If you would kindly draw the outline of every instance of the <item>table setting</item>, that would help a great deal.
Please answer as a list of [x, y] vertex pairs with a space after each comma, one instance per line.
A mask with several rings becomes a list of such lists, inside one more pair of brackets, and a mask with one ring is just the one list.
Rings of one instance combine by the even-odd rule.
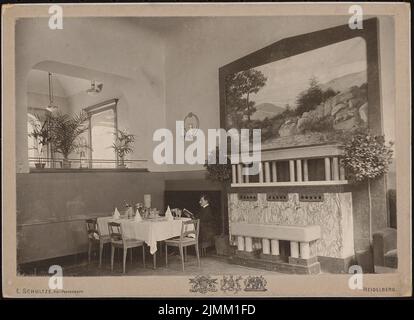
[[189, 220], [190, 218], [181, 217], [180, 209], [171, 209], [168, 205], [164, 216], [161, 216], [159, 210], [156, 208], [147, 207], [148, 203], [144, 204], [138, 202], [134, 207], [130, 205], [126, 205], [126, 209], [122, 213], [115, 207], [113, 214], [109, 216], [98, 217], [97, 222], [100, 234], [105, 235], [109, 235], [108, 224], [110, 222], [116, 222], [121, 224], [123, 236], [127, 239], [143, 240], [150, 248], [150, 252], [154, 258], [154, 269], [156, 262], [157, 242], [180, 236], [182, 227], [182, 221]]

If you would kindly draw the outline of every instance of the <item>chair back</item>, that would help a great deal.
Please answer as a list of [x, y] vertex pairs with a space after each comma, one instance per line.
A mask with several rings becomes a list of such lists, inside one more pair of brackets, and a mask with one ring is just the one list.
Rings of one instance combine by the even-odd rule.
[[195, 240], [198, 242], [199, 230], [199, 219], [196, 219], [192, 220], [186, 220], [182, 222], [181, 233], [180, 237], [180, 241], [183, 241], [183, 239], [192, 235], [194, 235]]
[[98, 231], [97, 219], [95, 218], [91, 218], [93, 219], [88, 219], [85, 221], [86, 223], [87, 234], [89, 239], [95, 240], [99, 240], [100, 236], [99, 229]]
[[116, 222], [108, 222], [108, 225], [109, 235], [111, 239], [111, 241], [123, 241], [121, 224]]

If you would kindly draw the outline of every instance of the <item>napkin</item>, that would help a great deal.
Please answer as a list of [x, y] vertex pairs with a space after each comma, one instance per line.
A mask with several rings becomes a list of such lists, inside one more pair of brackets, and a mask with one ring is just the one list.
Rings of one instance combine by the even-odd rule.
[[116, 207], [113, 215], [114, 220], [115, 219], [120, 219], [120, 214], [117, 208]]
[[169, 206], [168, 206], [166, 211], [165, 216], [167, 219], [168, 220], [170, 221], [174, 219], [171, 211]]
[[142, 218], [138, 209], [136, 210], [135, 219], [134, 217], [135, 222], [139, 222], [142, 221]]

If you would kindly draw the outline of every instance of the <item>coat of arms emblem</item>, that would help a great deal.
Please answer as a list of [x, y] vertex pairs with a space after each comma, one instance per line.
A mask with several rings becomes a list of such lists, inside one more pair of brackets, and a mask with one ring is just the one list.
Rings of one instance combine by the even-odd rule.
[[267, 291], [266, 286], [267, 282], [263, 276], [249, 276], [249, 277], [245, 279], [244, 284], [245, 284], [245, 288], [244, 291]]
[[217, 290], [217, 279], [202, 275], [200, 276], [196, 276], [195, 278], [191, 278], [189, 281], [191, 285], [190, 292], [198, 292], [204, 294], [208, 292], [216, 292]]

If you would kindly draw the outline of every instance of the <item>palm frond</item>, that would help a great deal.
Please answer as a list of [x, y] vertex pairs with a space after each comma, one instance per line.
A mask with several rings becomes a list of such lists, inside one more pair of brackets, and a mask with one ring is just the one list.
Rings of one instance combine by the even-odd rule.
[[72, 152], [80, 148], [79, 140], [77, 141], [78, 137], [89, 129], [86, 123], [88, 119], [88, 114], [82, 111], [78, 114], [73, 115], [63, 114], [59, 112], [51, 116], [50, 123], [50, 127], [52, 134], [52, 151], [61, 153], [65, 158]]

